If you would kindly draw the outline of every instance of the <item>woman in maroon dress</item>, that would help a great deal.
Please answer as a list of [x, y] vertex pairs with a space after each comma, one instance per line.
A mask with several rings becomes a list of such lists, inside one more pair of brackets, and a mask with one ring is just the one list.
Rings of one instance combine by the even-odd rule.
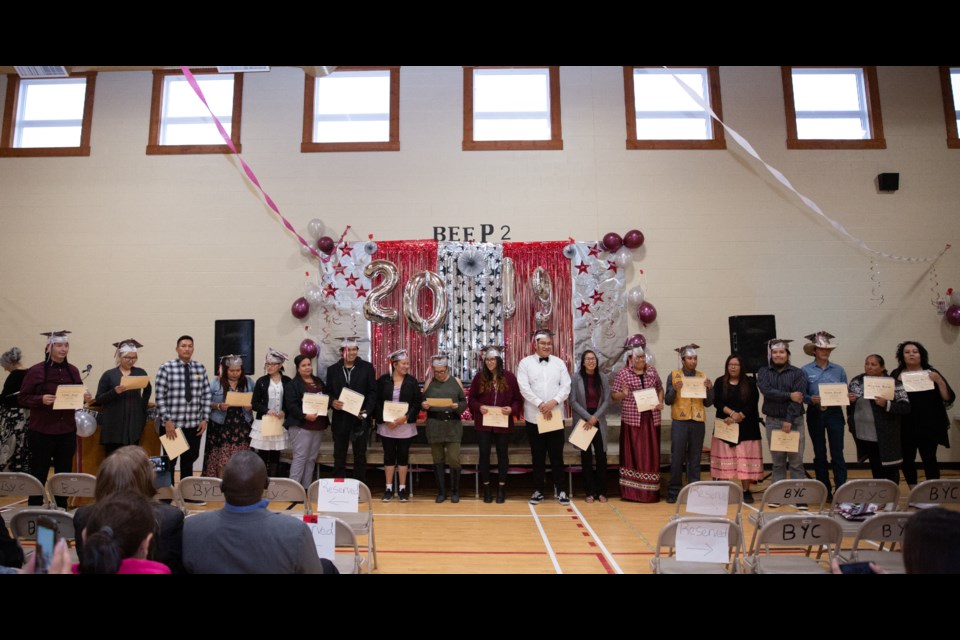
[[[658, 502], [660, 489], [660, 436], [661, 412], [664, 406], [664, 392], [661, 379], [654, 367], [646, 362], [646, 353], [642, 347], [636, 347], [628, 352], [627, 366], [620, 370], [613, 383], [611, 396], [613, 400], [621, 403], [620, 460], [619, 482], [621, 499], [641, 502]], [[654, 389], [658, 404], [652, 409], [639, 410], [633, 393], [643, 389]]]

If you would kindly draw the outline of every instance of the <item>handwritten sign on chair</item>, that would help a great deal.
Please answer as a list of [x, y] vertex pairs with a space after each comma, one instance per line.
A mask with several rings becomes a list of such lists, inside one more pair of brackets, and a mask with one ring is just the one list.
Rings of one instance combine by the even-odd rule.
[[686, 508], [687, 513], [695, 513], [705, 515], [725, 516], [728, 508], [729, 486], [690, 486]]
[[331, 517], [315, 516], [303, 516], [304, 520], [311, 531], [316, 548], [319, 557], [328, 559], [332, 561], [335, 559], [336, 527], [335, 519]]
[[691, 561], [698, 562], [729, 563], [729, 544], [728, 540], [730, 524], [722, 523], [697, 522], [683, 522], [678, 525], [676, 536], [676, 554], [677, 560], [686, 562]]
[[317, 512], [358, 512], [359, 491], [359, 484], [356, 479], [348, 478], [328, 478], [319, 480], [317, 506]]

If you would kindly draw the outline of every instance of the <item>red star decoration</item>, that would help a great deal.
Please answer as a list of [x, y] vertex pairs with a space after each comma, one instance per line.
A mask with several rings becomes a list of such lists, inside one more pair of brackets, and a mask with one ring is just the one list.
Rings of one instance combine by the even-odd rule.
[[334, 287], [332, 283], [329, 283], [323, 290], [327, 297], [336, 297], [336, 292], [339, 288]]
[[599, 303], [603, 301], [603, 292], [595, 291], [594, 292], [591, 296], [592, 299], [594, 303]]
[[613, 261], [607, 261], [608, 266], [607, 270], [613, 270], [615, 274], [616, 273], [617, 273], [618, 268], [615, 262]]
[[347, 255], [347, 256], [351, 255], [353, 248], [346, 243], [344, 243], [340, 248], [342, 255]]
[[589, 265], [583, 262], [580, 263], [575, 266], [578, 270], [578, 274], [588, 273]]
[[590, 250], [589, 248], [588, 256], [598, 257], [603, 250], [597, 242]]
[[334, 271], [335, 275], [344, 275], [346, 267], [342, 265], [338, 264], [334, 266]]
[[356, 287], [356, 284], [359, 278], [356, 276], [352, 275], [347, 277], [346, 278], [346, 282], [347, 286], [351, 286]]
[[590, 309], [589, 305], [585, 302], [584, 302], [576, 308], [581, 312], [581, 318], [585, 313], [590, 313]]
[[366, 297], [366, 295], [369, 290], [364, 287], [362, 282], [360, 286], [356, 288], [356, 294], [358, 298], [362, 297]]

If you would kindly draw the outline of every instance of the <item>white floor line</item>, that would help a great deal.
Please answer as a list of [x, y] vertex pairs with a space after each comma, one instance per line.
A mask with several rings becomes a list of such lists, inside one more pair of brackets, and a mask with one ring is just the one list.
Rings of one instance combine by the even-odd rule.
[[555, 555], [541, 524], [534, 505], [528, 505], [528, 506], [540, 533], [548, 554], [557, 574], [561, 574], [563, 573], [558, 563]]
[[601, 551], [614, 569], [617, 574], [622, 574], [624, 573], [618, 564], [602, 542], [600, 538], [591, 527], [586, 519], [577, 507], [575, 503], [571, 502], [571, 506], [587, 530], [596, 542]]
[[[528, 516], [524, 514], [482, 514], [460, 513], [443, 514], [429, 513], [403, 512], [405, 513], [374, 513], [375, 517], [423, 517], [427, 518], [432, 517], [448, 517], [471, 518], [481, 517], [502, 518], [527, 518]], [[569, 514], [546, 514], [539, 517], [544, 518], [564, 518], [569, 519]]]

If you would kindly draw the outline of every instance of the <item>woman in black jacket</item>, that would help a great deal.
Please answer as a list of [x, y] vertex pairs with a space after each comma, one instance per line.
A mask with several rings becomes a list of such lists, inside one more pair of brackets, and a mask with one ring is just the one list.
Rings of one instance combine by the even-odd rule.
[[[409, 373], [410, 361], [406, 350], [399, 350], [389, 354], [391, 365], [391, 373], [382, 375], [376, 382], [376, 401], [374, 415], [378, 433], [383, 444], [386, 487], [382, 500], [387, 503], [394, 498], [393, 483], [394, 472], [399, 468], [399, 478], [397, 495], [402, 503], [409, 500], [406, 482], [409, 460], [409, 448], [413, 438], [417, 435], [417, 418], [422, 400], [422, 395], [418, 381]], [[395, 415], [393, 410], [397, 403], [407, 403], [406, 412]], [[383, 415], [386, 407], [388, 416]]]
[[287, 355], [272, 348], [268, 348], [265, 363], [265, 375], [259, 378], [255, 384], [252, 401], [252, 406], [256, 416], [251, 428], [250, 447], [256, 451], [264, 461], [270, 477], [279, 477], [280, 454], [287, 446], [287, 434], [285, 429], [278, 435], [262, 435], [262, 418], [267, 415], [273, 416], [283, 421], [285, 417], [284, 404], [284, 388], [292, 380], [283, 373], [283, 363], [288, 359]]

